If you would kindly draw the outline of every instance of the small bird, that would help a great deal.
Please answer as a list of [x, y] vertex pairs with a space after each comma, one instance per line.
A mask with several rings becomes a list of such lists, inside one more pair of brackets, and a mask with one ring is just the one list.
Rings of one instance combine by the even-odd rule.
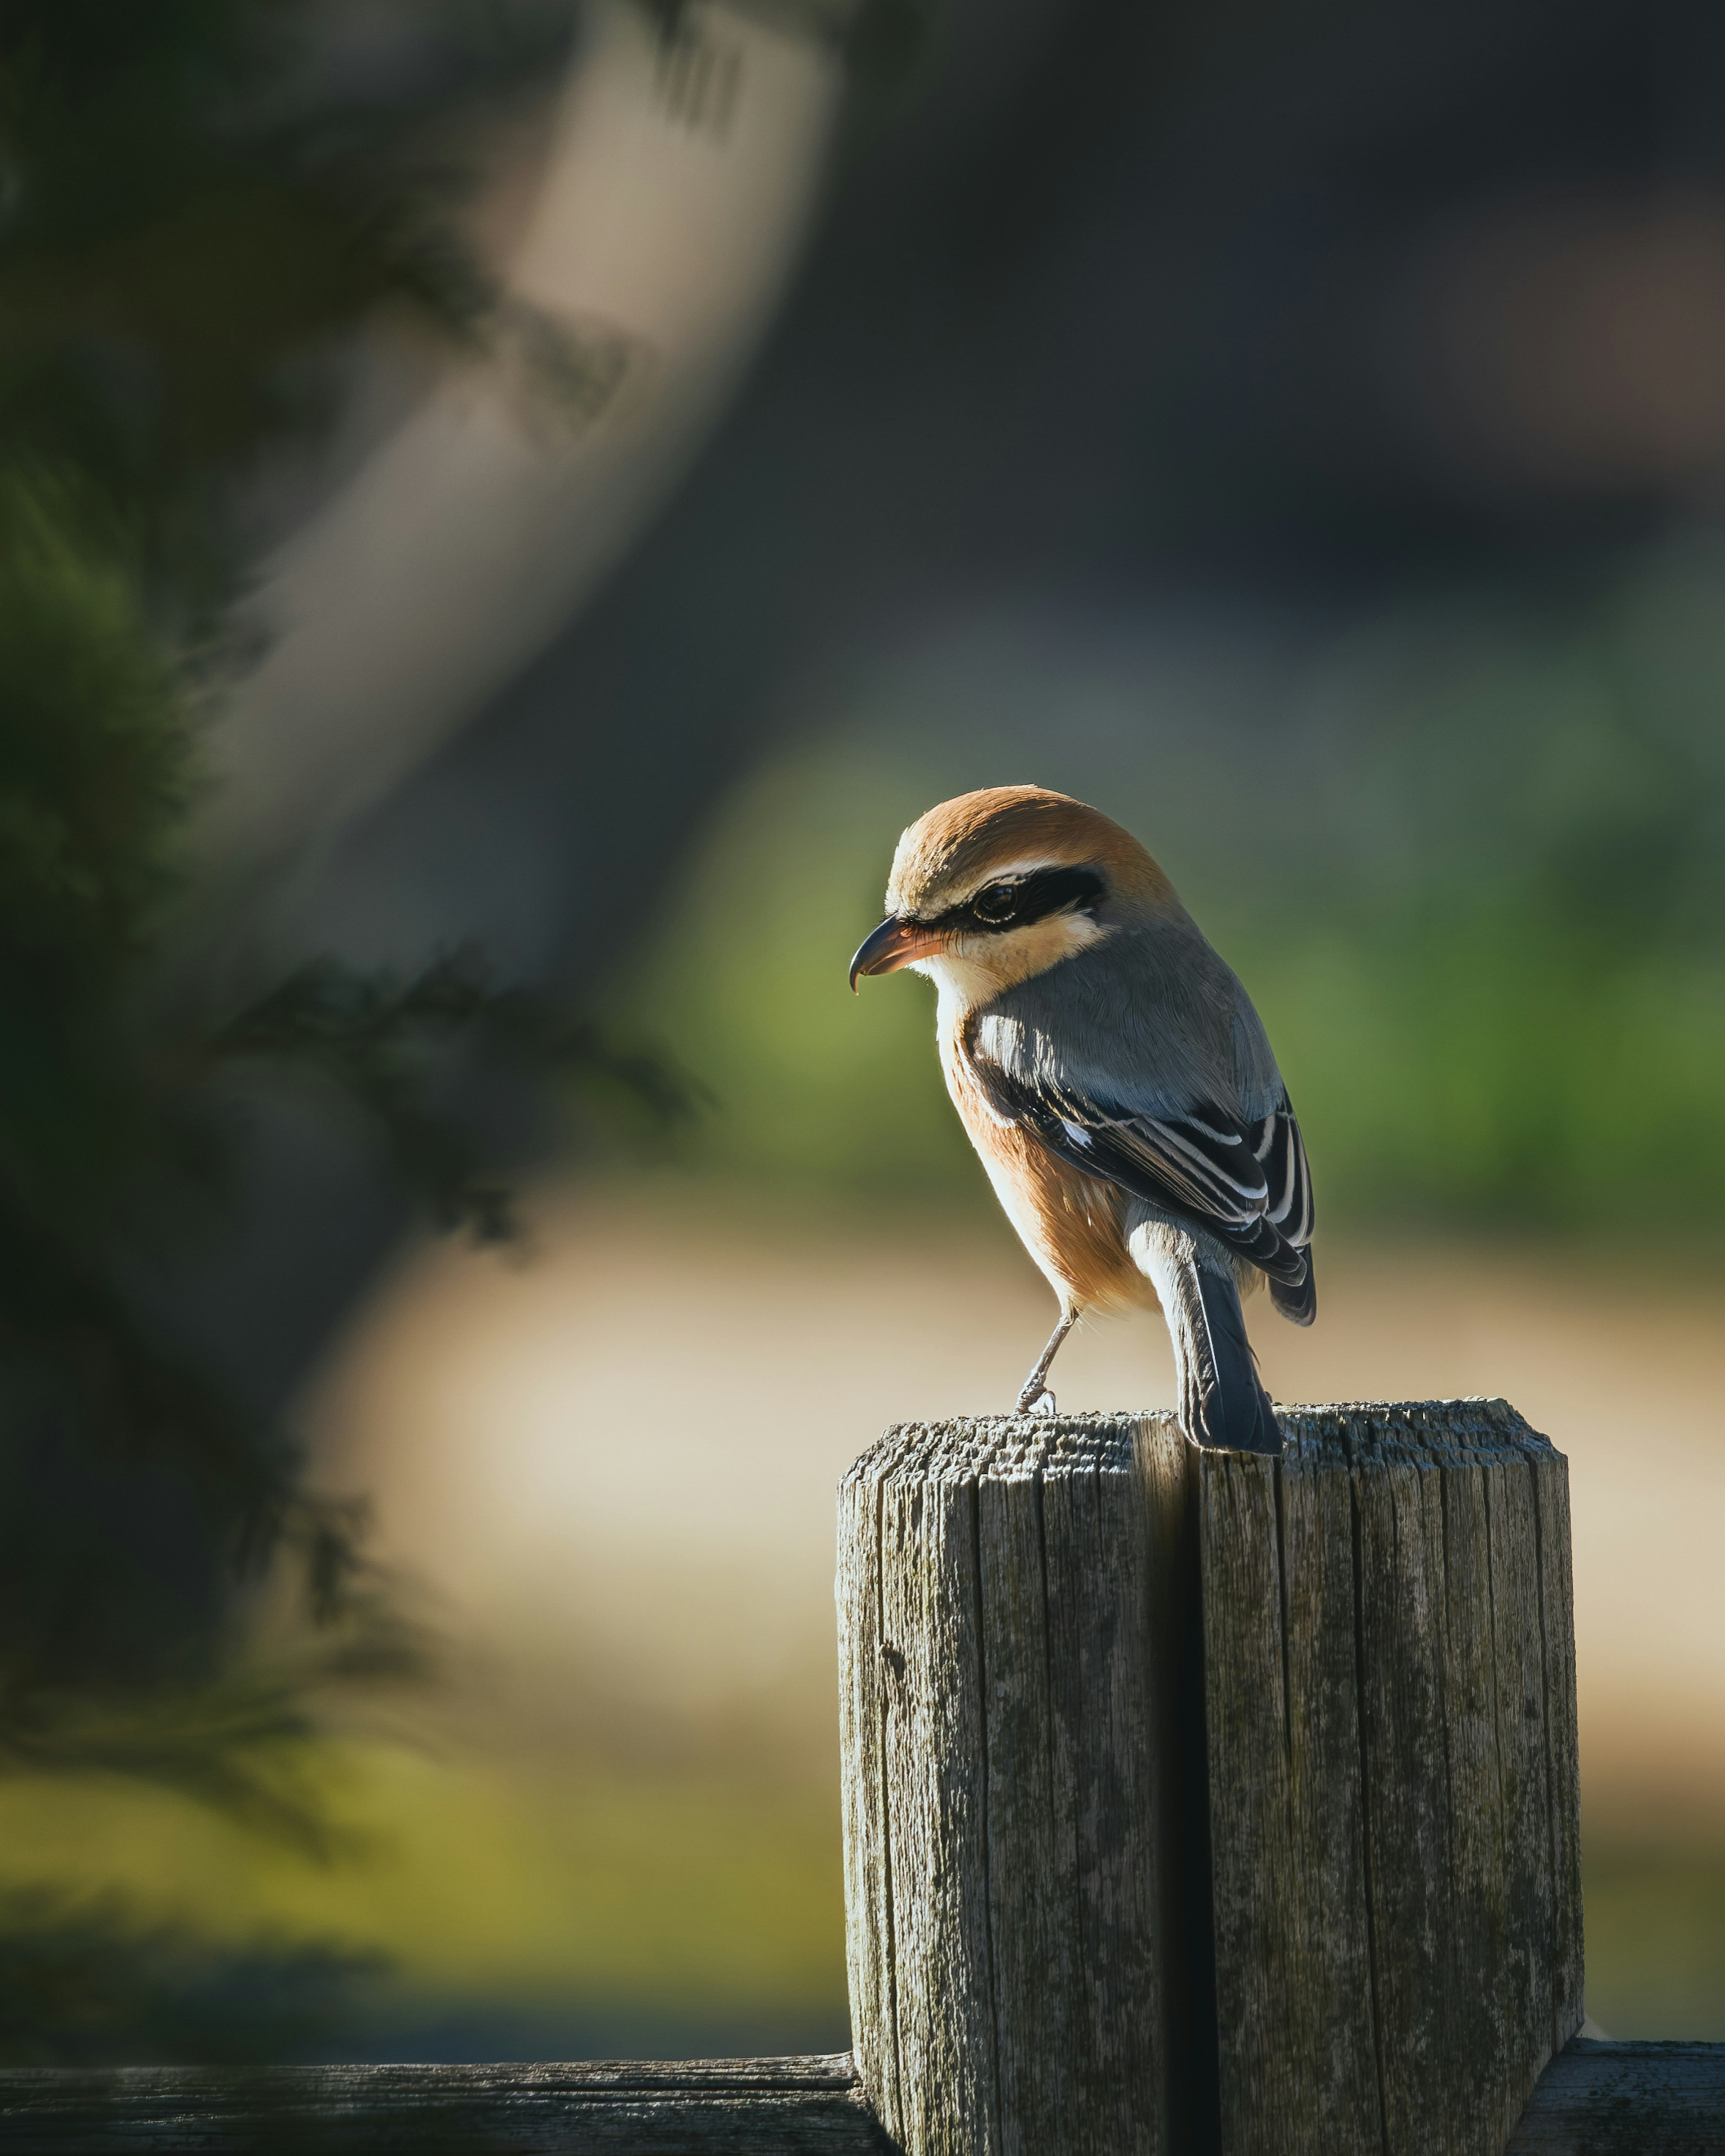
[[1156, 861], [1127, 831], [1081, 802], [1032, 785], [974, 791], [932, 808], [900, 838], [886, 892], [887, 915], [852, 959], [850, 982], [908, 967], [932, 977], [938, 988], [937, 1039], [947, 1089], [1009, 1220], [1060, 1301], [1060, 1322], [1018, 1397], [1018, 1412], [1055, 1411], [1046, 1380], [1056, 1352], [1082, 1312], [1161, 1306], [1173, 1345], [1182, 1429], [1198, 1445], [1279, 1454], [1282, 1440], [1246, 1336], [1240, 1298], [1265, 1276], [1281, 1314], [1303, 1327], [1316, 1315], [1311, 1178], [1301, 1136], [1262, 1024], [1239, 980], [1203, 936]]

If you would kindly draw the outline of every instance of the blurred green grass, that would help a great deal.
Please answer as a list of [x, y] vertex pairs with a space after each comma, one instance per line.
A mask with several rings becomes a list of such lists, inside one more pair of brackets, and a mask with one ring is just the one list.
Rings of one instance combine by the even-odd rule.
[[1591, 2018], [1612, 2037], [1725, 2041], [1725, 1847], [1608, 1840], [1584, 1849], [1584, 1881], [1588, 2009]]
[[[846, 2015], [839, 1824], [835, 1792], [803, 1778], [693, 1772], [670, 1775], [552, 1753], [452, 1759], [393, 1745], [344, 1743], [326, 1757], [326, 1794], [347, 1852], [326, 1866], [258, 1841], [182, 1799], [93, 1779], [0, 1785], [0, 1837], [9, 1854], [0, 1888], [67, 1889], [85, 1906], [125, 1907], [137, 1926], [168, 1925], [216, 1957], [249, 1953], [262, 1969], [320, 1954], [380, 1972], [343, 1997], [341, 2055], [388, 2054], [403, 2035], [442, 2028], [480, 2031], [479, 2049], [579, 2051], [594, 2030], [608, 2049], [638, 2040], [656, 2051], [703, 2041], [759, 2051], [844, 2043]], [[1591, 1837], [1584, 1859], [1589, 2012], [1612, 2035], [1725, 2041], [1725, 1847]]]
[[442, 1759], [398, 1744], [332, 1743], [322, 1755], [322, 1793], [336, 1833], [336, 1856], [326, 1864], [264, 1842], [182, 1799], [110, 1779], [18, 1779], [0, 1784], [0, 1889], [62, 1891], [74, 1907], [126, 1909], [136, 1929], [162, 1926], [218, 1954], [243, 1950], [290, 1965], [309, 1950], [371, 1961], [380, 1974], [354, 1994], [341, 2041], [349, 2055], [397, 2032], [446, 2023], [542, 2027], [557, 2014], [577, 2032], [586, 2024], [762, 2031], [753, 2048], [772, 2050], [775, 2029], [795, 2048], [810, 2030], [842, 2037], [845, 2020], [842, 1886], [836, 1798], [797, 1779], [624, 1769], [552, 1753]]

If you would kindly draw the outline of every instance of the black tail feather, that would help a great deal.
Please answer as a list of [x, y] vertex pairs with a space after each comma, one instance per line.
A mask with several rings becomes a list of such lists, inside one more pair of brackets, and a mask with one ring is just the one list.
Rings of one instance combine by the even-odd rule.
[[1283, 1442], [1271, 1404], [1261, 1385], [1245, 1328], [1237, 1287], [1232, 1276], [1212, 1266], [1188, 1260], [1180, 1265], [1178, 1315], [1168, 1311], [1181, 1396], [1180, 1421], [1188, 1436], [1200, 1445], [1280, 1455]]

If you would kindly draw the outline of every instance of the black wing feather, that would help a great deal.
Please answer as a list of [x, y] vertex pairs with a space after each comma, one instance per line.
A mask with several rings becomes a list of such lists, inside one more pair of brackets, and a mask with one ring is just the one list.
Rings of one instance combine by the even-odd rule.
[[998, 1112], [1029, 1131], [1047, 1149], [1079, 1171], [1106, 1181], [1209, 1233], [1267, 1274], [1277, 1308], [1296, 1322], [1309, 1324], [1317, 1306], [1307, 1244], [1312, 1226], [1311, 1181], [1302, 1141], [1286, 1095], [1272, 1113], [1250, 1126], [1214, 1103], [1199, 1103], [1178, 1116], [1155, 1116], [1074, 1095], [1046, 1081], [1029, 1083], [990, 1060], [973, 1055], [973, 1064]]

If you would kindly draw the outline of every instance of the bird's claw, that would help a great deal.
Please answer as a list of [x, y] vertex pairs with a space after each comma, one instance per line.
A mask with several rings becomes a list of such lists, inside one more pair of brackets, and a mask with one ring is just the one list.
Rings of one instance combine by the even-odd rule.
[[1043, 1388], [1033, 1397], [1020, 1396], [1016, 1409], [1017, 1413], [1053, 1418], [1058, 1412], [1055, 1395], [1050, 1389]]

